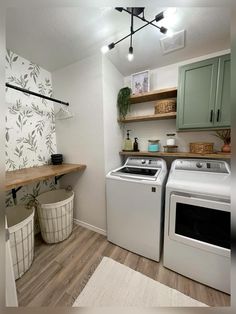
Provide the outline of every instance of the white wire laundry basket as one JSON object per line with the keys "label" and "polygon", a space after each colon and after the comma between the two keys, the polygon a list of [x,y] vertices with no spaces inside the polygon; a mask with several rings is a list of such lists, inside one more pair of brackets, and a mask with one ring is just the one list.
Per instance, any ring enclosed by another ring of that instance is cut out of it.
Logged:
{"label": "white wire laundry basket", "polygon": [[6,212],[8,231],[9,231],[10,243],[13,266],[15,279],[20,278],[30,267],[33,261],[34,253],[34,208],[28,209],[23,205],[16,205],[18,206],[10,207],[6,208]]}
{"label": "white wire laundry basket", "polygon": [[74,192],[63,189],[59,189],[43,193],[36,198],[39,204],[38,203],[37,209],[39,221],[42,237],[46,243],[55,243],[60,242],[68,238],[72,231],[73,223],[73,210]]}

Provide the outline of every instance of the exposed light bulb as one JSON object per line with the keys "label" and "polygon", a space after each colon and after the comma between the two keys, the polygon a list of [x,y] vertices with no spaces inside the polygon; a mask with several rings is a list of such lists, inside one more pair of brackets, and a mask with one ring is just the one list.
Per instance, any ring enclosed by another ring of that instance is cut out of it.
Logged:
{"label": "exposed light bulb", "polygon": [[101,47],[101,52],[104,54],[108,52],[109,51],[109,47],[108,46],[105,46]]}
{"label": "exposed light bulb", "polygon": [[174,33],[171,29],[168,29],[166,33],[167,36],[169,37],[173,37]]}
{"label": "exposed light bulb", "polygon": [[130,61],[132,61],[134,57],[133,53],[129,53],[128,56],[128,61],[132,62]]}
{"label": "exposed light bulb", "polygon": [[131,62],[132,61],[134,57],[133,52],[133,47],[129,47],[129,51],[128,56],[127,56],[129,61]]}
{"label": "exposed light bulb", "polygon": [[173,16],[176,12],[176,8],[175,7],[171,7],[167,9],[162,13],[164,14],[164,18],[168,18],[173,17]]}

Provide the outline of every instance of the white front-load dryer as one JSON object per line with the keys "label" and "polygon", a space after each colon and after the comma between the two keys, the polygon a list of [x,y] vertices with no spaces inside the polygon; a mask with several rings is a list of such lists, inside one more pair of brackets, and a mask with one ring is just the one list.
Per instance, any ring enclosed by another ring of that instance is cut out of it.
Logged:
{"label": "white front-load dryer", "polygon": [[172,164],[166,187],[165,212],[164,244],[163,261],[164,266],[173,270],[185,276],[209,286],[227,293],[230,293],[230,205],[230,169],[228,164],[224,161],[210,160],[184,160],[175,160]]}

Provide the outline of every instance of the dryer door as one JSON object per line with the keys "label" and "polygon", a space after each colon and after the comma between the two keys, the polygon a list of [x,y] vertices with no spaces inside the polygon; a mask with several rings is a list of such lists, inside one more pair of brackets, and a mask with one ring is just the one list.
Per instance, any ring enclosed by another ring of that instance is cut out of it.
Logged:
{"label": "dryer door", "polygon": [[171,197],[169,223],[169,235],[171,239],[217,254],[225,256],[230,256],[230,203],[200,198],[177,195],[173,194]]}

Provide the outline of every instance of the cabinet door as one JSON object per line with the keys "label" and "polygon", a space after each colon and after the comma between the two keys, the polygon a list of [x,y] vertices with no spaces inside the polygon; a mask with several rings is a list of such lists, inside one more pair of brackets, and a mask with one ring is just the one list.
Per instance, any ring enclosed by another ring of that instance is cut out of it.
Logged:
{"label": "cabinet door", "polygon": [[218,84],[217,88],[216,99],[216,105],[215,114],[216,112],[215,121],[215,126],[226,127],[230,127],[230,105],[231,101],[230,100],[230,55],[226,55],[219,58]]}
{"label": "cabinet door", "polygon": [[218,58],[213,58],[181,67],[179,73],[179,81],[177,105],[177,129],[196,129],[213,127],[214,121],[214,113],[216,89],[217,85],[218,63]]}

